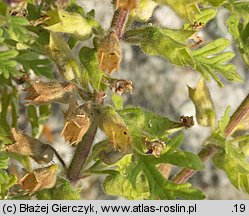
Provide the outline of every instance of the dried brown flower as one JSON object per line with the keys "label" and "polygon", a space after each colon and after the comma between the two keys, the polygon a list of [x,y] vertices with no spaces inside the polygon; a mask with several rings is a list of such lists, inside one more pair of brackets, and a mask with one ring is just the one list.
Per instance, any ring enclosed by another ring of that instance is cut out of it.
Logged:
{"label": "dried brown flower", "polygon": [[70,110],[66,113],[65,121],[65,125],[61,133],[64,136],[65,140],[65,141],[69,141],[70,144],[78,144],[81,140],[82,138],[89,128],[91,121],[90,122],[89,112],[91,108],[91,104],[90,103],[86,103],[86,104],[79,106],[72,110],[68,109]]}
{"label": "dried brown flower", "polygon": [[189,25],[190,28],[194,30],[200,30],[204,28],[205,24],[203,22],[199,22],[195,21],[195,22]]}
{"label": "dried brown flower", "polygon": [[128,80],[115,80],[111,82],[110,87],[112,91],[117,93],[118,95],[122,95],[122,94],[127,92],[132,93],[133,89],[133,85],[132,81]]}
{"label": "dried brown flower", "polygon": [[48,144],[45,144],[40,141],[21,132],[16,130],[17,129],[13,128],[11,129],[12,135],[12,140],[15,142],[11,145],[7,145],[6,147],[6,151],[9,152],[32,157],[37,163],[47,163],[51,161],[53,157],[53,152],[49,146]]}
{"label": "dried brown flower", "polygon": [[111,32],[111,33],[104,37],[100,43],[99,46],[98,50],[98,54],[99,68],[106,73],[109,74],[116,70],[117,71],[118,71],[120,62],[121,62],[122,58],[122,54],[120,45],[119,40],[115,32]]}
{"label": "dried brown flower", "polygon": [[60,82],[56,81],[50,82],[45,82],[39,81],[41,82],[36,82],[32,84],[23,91],[28,92],[28,96],[24,99],[31,101],[27,104],[34,105],[40,105],[49,103],[54,102],[69,103],[69,102],[72,97],[74,92],[72,91],[75,89],[75,85],[73,83],[67,82]]}
{"label": "dried brown flower", "polygon": [[191,48],[195,49],[193,48],[198,48],[205,43],[204,38],[203,38],[199,36],[195,36],[193,37],[194,43],[189,47]]}
{"label": "dried brown flower", "polygon": [[117,7],[117,9],[120,8],[118,9],[128,10],[132,10],[137,8],[139,4],[140,0],[117,0],[117,5],[116,3]]}
{"label": "dried brown flower", "polygon": [[144,142],[146,147],[148,151],[147,150],[146,154],[151,154],[155,156],[155,157],[159,157],[161,153],[165,146],[165,143],[163,141],[159,140],[150,140],[147,138],[145,138]]}
{"label": "dried brown flower", "polygon": [[18,181],[22,189],[22,190],[27,191],[31,193],[44,189],[52,188],[55,185],[57,176],[56,174],[58,167],[56,164],[54,164],[47,167],[37,169],[32,172],[27,174],[22,178]]}
{"label": "dried brown flower", "polygon": [[179,120],[179,126],[187,128],[189,128],[195,125],[194,124],[193,116],[186,116],[182,115]]}

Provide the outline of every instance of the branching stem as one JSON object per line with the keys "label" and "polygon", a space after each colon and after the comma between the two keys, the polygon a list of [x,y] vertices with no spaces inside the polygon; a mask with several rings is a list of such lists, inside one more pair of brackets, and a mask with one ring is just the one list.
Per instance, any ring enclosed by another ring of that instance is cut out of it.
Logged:
{"label": "branching stem", "polygon": [[[231,117],[229,122],[227,126],[224,133],[225,137],[227,137],[232,134],[232,133],[236,127],[246,114],[248,113],[249,109],[249,93],[248,95],[243,101],[233,114]],[[184,168],[174,177],[172,181],[175,183],[179,184],[187,182],[195,173],[197,171],[188,168]],[[212,158],[218,151],[218,147],[214,145],[208,145],[204,147],[203,148],[198,154],[198,155],[203,163],[204,162]]]}

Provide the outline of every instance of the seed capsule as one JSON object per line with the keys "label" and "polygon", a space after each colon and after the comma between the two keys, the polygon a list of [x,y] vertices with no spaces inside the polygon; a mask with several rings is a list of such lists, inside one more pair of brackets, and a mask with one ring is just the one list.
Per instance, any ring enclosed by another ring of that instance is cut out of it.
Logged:
{"label": "seed capsule", "polygon": [[112,32],[103,38],[99,45],[98,50],[98,54],[99,68],[103,71],[108,74],[112,73],[114,71],[118,71],[120,62],[121,62],[122,58],[122,54],[120,46],[119,40],[115,32]]}
{"label": "seed capsule", "polygon": [[56,81],[50,82],[45,82],[39,81],[41,82],[36,82],[31,84],[30,86],[23,90],[28,93],[28,96],[24,99],[29,100],[28,104],[31,105],[40,105],[49,103],[54,102],[69,103],[69,102],[72,97],[74,93],[73,90],[75,89],[75,85],[73,83],[65,82],[60,82]]}

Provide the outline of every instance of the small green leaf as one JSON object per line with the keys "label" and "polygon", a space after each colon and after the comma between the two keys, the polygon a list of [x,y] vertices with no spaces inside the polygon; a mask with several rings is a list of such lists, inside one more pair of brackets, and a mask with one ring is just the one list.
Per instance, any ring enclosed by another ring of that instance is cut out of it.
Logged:
{"label": "small green leaf", "polygon": [[225,2],[227,1],[225,0],[207,0],[210,4],[216,7],[221,5]]}
{"label": "small green leaf", "polygon": [[231,107],[229,106],[228,106],[223,117],[222,117],[220,121],[218,121],[218,126],[219,132],[223,135],[225,131],[226,127],[228,124],[230,119],[230,115],[229,115]]}
{"label": "small green leaf", "polygon": [[201,13],[200,12],[200,10],[198,6],[198,0],[180,0],[176,1],[172,0],[152,0],[155,2],[159,4],[168,5],[182,18],[187,20],[192,21],[194,20],[195,14]]}
{"label": "small green leaf", "polygon": [[232,144],[228,142],[226,142],[224,146],[224,151],[221,153],[216,154],[213,159],[214,164],[219,168],[225,171],[232,184],[238,189],[243,191],[249,194],[249,164],[247,160],[245,155],[235,146]]}
{"label": "small green leaf", "polygon": [[69,12],[62,10],[55,10],[51,11],[48,11],[47,14],[50,18],[48,22],[47,21],[48,26],[46,27],[45,28],[53,32],[59,32],[68,33],[73,35],[79,39],[81,40],[85,40],[89,38],[92,34],[92,28],[98,26],[98,22],[93,19],[89,19],[85,18],[79,14],[77,13]]}
{"label": "small green leaf", "polygon": [[4,152],[0,152],[0,169],[7,169],[8,167],[8,163],[9,159],[8,155]]}
{"label": "small green leaf", "polygon": [[176,151],[169,153],[167,152],[161,155],[157,158],[154,157],[152,161],[153,163],[157,164],[162,163],[166,163],[175,165],[180,167],[184,167],[192,169],[199,170],[203,169],[204,167],[200,159],[197,155],[190,152],[184,151]]}
{"label": "small green leaf", "polygon": [[123,110],[119,111],[119,113],[126,123],[130,130],[133,135],[146,135],[152,136],[163,137],[167,135],[171,129],[175,129],[175,128],[179,127],[179,124],[161,115],[154,114],[153,112],[145,111],[143,109],[139,108],[128,108]]}
{"label": "small green leaf", "polygon": [[196,14],[195,19],[196,17],[196,22],[200,22],[205,24],[216,16],[217,11],[215,9],[209,8],[207,9],[202,9],[200,14]]}
{"label": "small green leaf", "polygon": [[15,16],[8,16],[7,19],[8,27],[9,27],[7,32],[10,38],[13,40],[20,42],[29,42],[27,41],[31,39],[30,38],[28,32],[26,28],[29,24],[28,20],[26,18]]}
{"label": "small green leaf", "polygon": [[154,1],[150,0],[140,0],[140,2],[138,8],[136,10],[132,10],[130,14],[130,18],[134,20],[145,22],[149,20],[152,15],[154,10],[157,5]]}
{"label": "small green leaf", "polygon": [[[230,43],[228,40],[222,38],[214,41],[210,42],[203,47],[195,50],[191,50],[184,40],[185,40],[192,35],[193,31],[183,30],[170,30],[166,28],[150,27],[142,27],[125,32],[124,37],[127,42],[139,44],[146,53],[152,55],[158,55],[162,56],[168,60],[172,63],[176,65],[183,66],[190,66],[201,73],[208,81],[210,76],[210,75],[215,79],[220,86],[222,86],[222,83],[216,74],[218,72],[224,76],[230,81],[240,81],[242,80],[239,74],[237,73],[235,65],[225,62],[231,59],[234,55],[230,52],[223,52],[224,50]],[[177,31],[181,36],[176,36]]]}
{"label": "small green leaf", "polygon": [[5,171],[1,169],[0,170],[0,199],[5,199],[7,198],[6,194],[7,195],[9,188],[13,186],[17,181],[17,179],[13,174],[9,174]]}
{"label": "small green leaf", "polygon": [[52,72],[51,62],[49,59],[45,58],[42,58],[41,60],[41,56],[38,54],[37,53],[25,50],[26,51],[20,51],[20,54],[15,58],[17,62],[18,62],[23,65],[23,68],[27,71],[31,70],[36,74],[41,76],[42,75],[50,79],[54,78],[54,76]]}
{"label": "small green leaf", "polygon": [[244,33],[248,30],[245,28],[244,30],[240,30],[239,26],[240,27],[241,26],[240,21],[241,23],[241,19],[239,15],[232,15],[228,18],[227,22],[227,26],[229,31],[233,37],[236,43],[240,50],[240,53],[245,63],[249,66],[249,48],[247,40],[249,36],[245,36],[246,34]]}
{"label": "small green leaf", "polygon": [[49,45],[46,50],[47,55],[53,60],[57,67],[58,67],[59,71],[66,80],[72,80],[76,78],[80,81],[83,86],[85,86],[86,85],[85,74],[82,68],[76,58],[71,51],[67,43],[66,43],[61,35],[54,33],[50,33],[50,38]]}
{"label": "small green leaf", "polygon": [[189,96],[193,102],[195,106],[196,112],[196,116],[198,124],[205,127],[211,126],[214,131],[215,125],[215,110],[211,96],[208,88],[205,82],[204,78],[201,78],[198,83],[196,88],[194,88],[188,87],[189,92]]}
{"label": "small green leaf", "polygon": [[162,154],[166,152],[169,153],[170,153],[174,151],[182,144],[184,137],[184,136],[181,132],[179,135],[175,136],[169,140],[166,144],[165,150],[162,151]]}
{"label": "small green leaf", "polygon": [[224,7],[228,9],[234,14],[238,15],[242,17],[246,20],[248,21],[249,20],[249,16],[248,12],[249,8],[249,4],[248,0],[242,0],[238,1],[230,0],[228,3],[224,4]]}
{"label": "small green leaf", "polygon": [[63,178],[59,178],[57,181],[56,185],[53,188],[49,189],[45,189],[40,191],[36,193],[38,200],[79,200],[81,199],[80,192],[75,189],[70,182]]}
{"label": "small green leaf", "polygon": [[[150,157],[146,156],[139,156],[139,161],[137,165],[136,166],[144,173],[148,180],[151,194],[150,199],[175,199],[179,198],[188,199],[204,199],[205,197],[202,192],[197,189],[192,188],[190,184],[182,184],[178,185],[166,180],[162,175],[157,169],[153,163],[151,163]],[[140,173],[137,170],[136,173]],[[136,178],[132,180],[136,180]]]}
{"label": "small green leaf", "polygon": [[204,74],[207,72],[217,81],[220,86],[224,85],[219,81],[219,79],[215,73],[216,72],[220,72],[227,80],[232,81],[242,81],[241,76],[237,73],[235,65],[224,62],[224,60],[227,61],[229,57],[233,57],[234,56],[231,52],[227,52],[230,54],[224,56],[223,52],[221,57],[220,51],[221,53],[230,43],[230,41],[222,38],[221,38],[214,41],[208,43],[203,47],[199,49],[195,50],[192,51],[193,55],[194,60],[195,58],[196,69]]}
{"label": "small green leaf", "polygon": [[115,109],[119,110],[123,109],[123,100],[121,96],[114,93],[112,95],[112,101]]}
{"label": "small green leaf", "polygon": [[99,65],[97,55],[97,50],[96,48],[92,49],[88,47],[82,47],[80,51],[79,56],[81,62],[84,66],[87,71],[90,81],[91,84],[96,91],[98,91],[100,87],[100,83],[103,75],[103,72],[99,69]]}
{"label": "small green leaf", "polygon": [[0,51],[0,74],[3,74],[5,78],[7,78],[16,71],[17,62],[13,59],[18,55],[18,51],[14,50],[9,50],[5,51]]}

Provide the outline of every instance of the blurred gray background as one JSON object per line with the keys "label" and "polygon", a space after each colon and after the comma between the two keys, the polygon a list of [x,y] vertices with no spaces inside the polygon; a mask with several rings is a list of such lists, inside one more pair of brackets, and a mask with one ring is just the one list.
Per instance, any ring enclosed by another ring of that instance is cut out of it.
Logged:
{"label": "blurred gray background", "polygon": [[[134,106],[141,106],[151,111],[165,115],[173,120],[178,120],[181,115],[195,116],[195,109],[193,104],[188,97],[188,92],[187,85],[195,87],[200,78],[200,74],[188,68],[180,68],[172,65],[161,57],[154,57],[145,55],[139,47],[122,44],[123,54],[123,58],[120,70],[117,77],[132,80],[135,87],[132,95],[125,95],[124,100],[125,104],[130,104]],[[231,106],[232,113],[249,91],[249,72],[232,41],[232,45],[229,49],[235,52],[236,56],[232,62],[237,66],[237,70],[244,79],[244,83],[233,83],[224,81],[225,87],[220,89],[214,80],[208,83],[216,109],[218,119],[222,116],[227,106]],[[231,184],[223,171],[218,170],[214,168],[211,162],[206,162],[206,169],[196,174],[191,180],[194,186],[203,190],[207,195],[207,199],[248,199],[249,197],[242,192],[237,191]],[[109,27],[113,13],[113,9],[110,0],[79,0],[79,2],[84,8],[86,12],[94,9],[96,13],[96,18],[106,31]],[[206,42],[221,37],[231,40],[231,37],[226,28],[225,24],[228,13],[226,10],[220,10],[216,18],[211,21],[200,34],[204,37]],[[172,28],[181,28],[183,21],[169,8],[165,6],[156,7],[150,22],[156,23],[161,26]],[[183,146],[190,151],[197,152],[201,149],[201,145],[203,141],[210,133],[210,129],[196,125],[190,129],[185,131],[186,134]],[[84,179],[81,183],[84,191],[82,195],[84,199],[119,199],[121,198],[105,196],[101,188],[101,184],[102,178],[94,176]],[[61,145],[65,141],[61,138],[55,146],[63,154],[63,158],[68,162],[70,161],[69,151],[72,151],[67,144]],[[99,131],[98,140],[102,138],[103,134]],[[56,124],[59,122],[51,119],[51,123]],[[64,118],[60,118],[60,121]]]}

